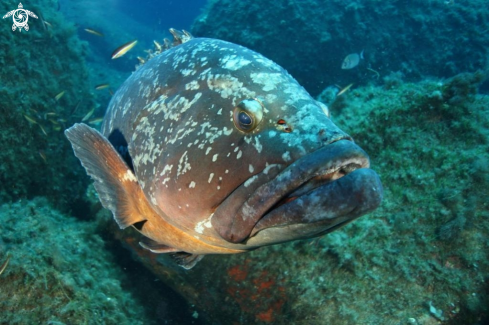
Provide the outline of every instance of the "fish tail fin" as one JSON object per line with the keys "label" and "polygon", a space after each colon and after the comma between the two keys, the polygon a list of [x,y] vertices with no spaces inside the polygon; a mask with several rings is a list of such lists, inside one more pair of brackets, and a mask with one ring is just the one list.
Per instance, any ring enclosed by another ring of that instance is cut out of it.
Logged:
{"label": "fish tail fin", "polygon": [[76,156],[93,180],[101,202],[103,206],[112,212],[115,220],[121,229],[125,228],[138,222],[144,221],[145,219],[138,206],[138,200],[143,194],[135,176],[107,139],[101,133],[85,124],[76,124],[65,131],[65,135],[71,143]]}

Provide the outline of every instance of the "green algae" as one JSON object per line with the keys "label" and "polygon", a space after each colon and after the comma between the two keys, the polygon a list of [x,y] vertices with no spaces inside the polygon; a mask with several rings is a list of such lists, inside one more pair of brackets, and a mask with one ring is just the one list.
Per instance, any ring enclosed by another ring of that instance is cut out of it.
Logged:
{"label": "green algae", "polygon": [[[82,197],[87,181],[72,154],[71,149],[63,134],[63,129],[82,118],[95,104],[87,84],[82,81],[89,78],[84,60],[87,48],[77,37],[74,25],[66,21],[56,9],[56,1],[42,0],[32,5],[26,4],[25,8],[34,12],[39,18],[29,18],[30,31],[16,32],[11,31],[11,22],[3,21],[0,27],[0,140],[2,147],[0,154],[0,201],[8,201],[42,194],[50,199],[51,203],[66,210],[71,208],[77,197]],[[3,1],[0,5],[0,12],[6,12],[18,7],[18,2]],[[58,101],[54,98],[62,91],[66,92]],[[42,19],[48,21],[52,27],[42,25]]]}
{"label": "green algae", "polygon": [[[67,216],[53,209],[45,198],[37,198],[31,201],[21,201],[0,206],[0,217],[2,221],[2,231],[0,235],[0,258],[2,262],[8,251],[11,258],[8,266],[0,278],[0,323],[5,324],[180,324],[200,324],[188,316],[176,314],[178,313],[189,315],[191,312],[180,299],[159,283],[145,270],[131,262],[127,251],[112,249],[113,243],[100,235],[106,223],[102,217],[98,223],[81,221],[73,217]],[[174,299],[173,303],[167,299]]]}
{"label": "green algae", "polygon": [[113,257],[104,249],[104,242],[98,235],[94,235],[95,225],[81,222],[52,210],[45,199],[38,199],[28,202],[24,201],[0,206],[0,214],[2,218],[3,228],[0,238],[0,244],[2,255],[8,251],[11,256],[10,266],[0,278],[0,307],[1,321],[9,324],[46,323],[55,322],[67,324],[93,324],[95,319],[103,320],[107,324],[143,324],[147,322],[143,309],[128,292],[124,291],[121,282],[126,276],[122,270],[118,269]]}

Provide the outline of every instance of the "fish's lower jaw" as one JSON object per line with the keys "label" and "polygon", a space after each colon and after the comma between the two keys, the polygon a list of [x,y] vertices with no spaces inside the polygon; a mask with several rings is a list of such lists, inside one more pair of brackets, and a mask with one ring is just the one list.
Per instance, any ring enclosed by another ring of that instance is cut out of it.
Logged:
{"label": "fish's lower jaw", "polygon": [[[335,183],[359,169],[369,166],[369,159],[366,153],[350,140],[341,139],[318,149],[300,158],[286,168],[282,170],[272,179],[255,190],[237,211],[231,225],[219,233],[222,238],[232,243],[240,243],[246,240],[258,224],[264,227],[273,227],[286,224],[303,223],[302,216],[308,214],[303,211],[308,209],[307,204],[328,201],[330,195],[335,196],[330,190],[324,196],[318,196],[317,188],[333,187]],[[295,206],[294,211],[287,211],[287,217],[274,213],[278,210],[282,211],[285,204],[289,206]],[[302,202],[307,197],[306,206],[301,206]],[[347,191],[342,191],[342,195],[348,196]],[[336,200],[341,201],[342,197],[336,196]]]}
{"label": "fish's lower jaw", "polygon": [[359,168],[338,179],[324,184],[302,194],[268,212],[254,227],[246,244],[253,244],[261,236],[267,240],[269,245],[284,241],[276,235],[280,233],[284,239],[286,233],[289,237],[287,241],[315,237],[332,231],[341,227],[357,218],[374,210],[380,205],[383,197],[383,189],[379,177],[373,170],[366,168]]}

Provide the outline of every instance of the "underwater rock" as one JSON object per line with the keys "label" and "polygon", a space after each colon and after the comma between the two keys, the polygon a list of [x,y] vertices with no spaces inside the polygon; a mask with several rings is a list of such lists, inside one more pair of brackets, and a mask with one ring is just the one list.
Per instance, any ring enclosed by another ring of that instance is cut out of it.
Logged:
{"label": "underwater rock", "polygon": [[[76,210],[77,200],[82,197],[88,182],[73,156],[69,145],[62,132],[69,125],[78,120],[95,105],[88,84],[80,81],[86,80],[88,75],[84,60],[86,45],[77,38],[74,25],[66,21],[53,5],[53,1],[42,0],[27,8],[40,17],[29,21],[30,31],[13,32],[10,24],[4,20],[0,27],[0,73],[2,80],[0,87],[0,140],[2,147],[0,154],[0,201],[14,201],[22,198],[43,195],[59,208]],[[0,12],[6,12],[13,9],[11,2],[0,2]]]}
{"label": "underwater rock", "polygon": [[[316,95],[329,85],[337,84],[344,85],[378,79],[397,71],[402,72],[408,81],[418,80],[424,76],[450,77],[461,72],[483,69],[487,63],[489,34],[485,32],[489,27],[489,18],[486,12],[486,3],[482,1],[459,0],[455,1],[426,1],[422,0],[381,2],[371,1],[316,0],[261,1],[246,2],[229,0],[212,0],[190,30],[196,36],[223,39],[246,46],[273,60],[286,69],[312,94]],[[364,55],[358,66],[350,70],[341,70],[344,57],[350,53],[360,53],[363,49]]]}
{"label": "underwater rock", "polygon": [[9,255],[10,261],[0,277],[0,324],[111,324],[115,325],[180,324],[201,324],[189,315],[196,309],[191,308],[179,297],[168,288],[156,281],[153,276],[142,267],[123,255],[127,252],[97,233],[102,233],[104,225],[103,218],[99,224],[79,220],[56,211],[45,198],[38,197],[30,201],[24,200],[9,204],[0,205],[0,218],[2,225],[0,236],[0,266]]}

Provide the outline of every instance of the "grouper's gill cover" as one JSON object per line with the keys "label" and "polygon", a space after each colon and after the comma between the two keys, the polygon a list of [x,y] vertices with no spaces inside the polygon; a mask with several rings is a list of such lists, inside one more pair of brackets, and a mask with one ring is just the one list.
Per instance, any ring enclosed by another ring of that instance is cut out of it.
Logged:
{"label": "grouper's gill cover", "polygon": [[95,181],[95,186],[105,207],[111,209],[121,229],[133,224],[146,238],[141,244],[154,252],[180,252],[180,263],[187,267],[193,266],[199,259],[196,255],[218,253],[237,253],[267,245],[325,234],[376,208],[382,200],[382,187],[377,174],[370,169],[368,156],[346,134],[333,124],[324,105],[316,101],[282,68],[259,54],[243,47],[215,39],[189,38],[148,61],[127,79],[113,97],[102,127],[102,134],[80,123],[65,131],[77,156]]}

